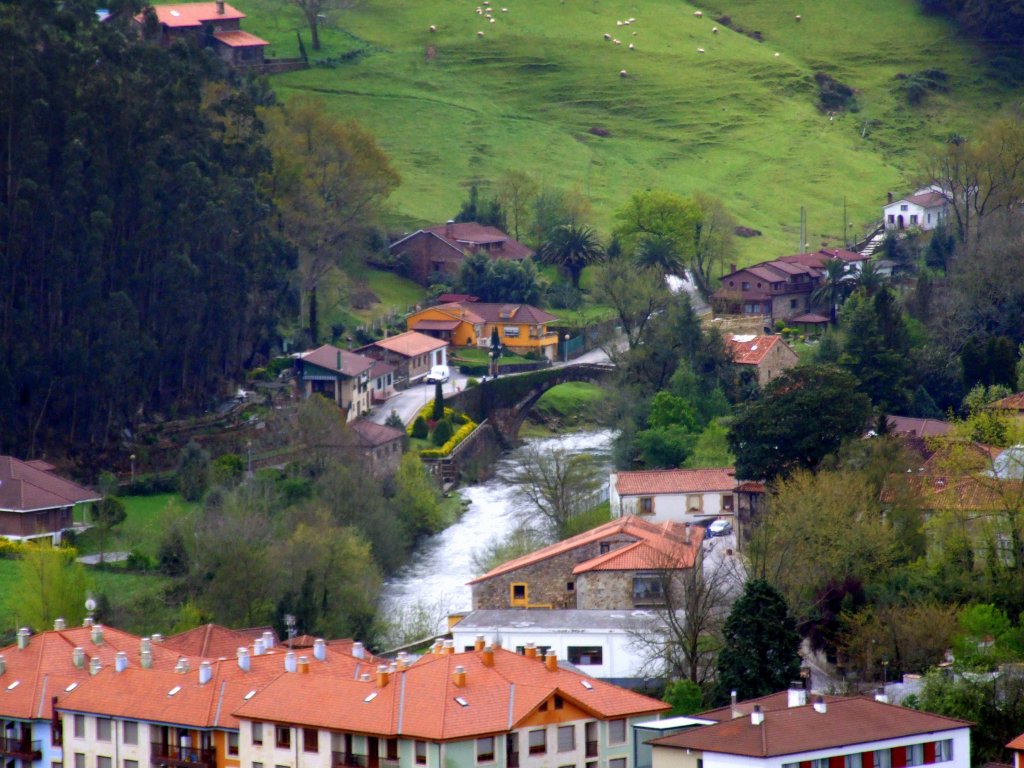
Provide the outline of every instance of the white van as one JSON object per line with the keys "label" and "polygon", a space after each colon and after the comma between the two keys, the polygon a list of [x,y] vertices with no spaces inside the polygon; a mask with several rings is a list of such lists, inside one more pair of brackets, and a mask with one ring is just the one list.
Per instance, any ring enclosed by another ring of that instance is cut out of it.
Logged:
{"label": "white van", "polygon": [[449,381],[450,375],[449,367],[446,365],[434,365],[425,378],[425,383],[445,383]]}

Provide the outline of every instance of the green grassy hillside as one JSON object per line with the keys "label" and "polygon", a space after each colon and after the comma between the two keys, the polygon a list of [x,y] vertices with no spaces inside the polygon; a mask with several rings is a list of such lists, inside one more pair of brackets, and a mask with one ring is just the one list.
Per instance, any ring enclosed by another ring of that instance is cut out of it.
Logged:
{"label": "green grassy hillside", "polygon": [[[719,0],[714,8],[673,0],[496,0],[493,24],[475,12],[476,0],[419,0],[407,3],[366,0],[359,9],[328,12],[322,56],[339,63],[276,77],[272,84],[286,98],[297,92],[316,92],[339,118],[356,118],[376,134],[402,174],[402,185],[392,198],[396,225],[440,221],[455,213],[471,180],[492,180],[509,168],[522,168],[554,187],[577,187],[592,200],[594,224],[607,234],[613,213],[634,190],[658,187],[683,193],[705,190],[722,198],[741,224],[763,231],[764,236],[740,241],[743,262],[796,250],[800,205],[807,206],[809,242],[842,241],[844,195],[855,233],[879,217],[886,190],[903,191],[913,179],[920,150],[954,130],[968,134],[975,120],[998,109],[1010,93],[987,78],[974,50],[959,40],[947,22],[921,15],[914,0]],[[240,0],[235,4],[251,15],[245,27],[273,41],[271,55],[295,55],[298,15],[282,0]],[[949,90],[912,109],[896,91],[896,74],[939,68],[949,74]],[[814,73],[823,71],[856,89],[860,111],[830,117],[818,109]],[[733,27],[762,33],[764,43],[714,20],[728,13]],[[602,39],[605,32],[622,41],[618,46]],[[637,21],[621,28],[615,22],[632,17]],[[341,62],[345,52],[360,53]]]}

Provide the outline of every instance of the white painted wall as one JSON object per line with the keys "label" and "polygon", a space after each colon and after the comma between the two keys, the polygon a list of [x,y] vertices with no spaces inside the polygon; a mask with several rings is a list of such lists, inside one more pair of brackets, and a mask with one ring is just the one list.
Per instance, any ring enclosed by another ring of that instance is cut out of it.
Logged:
{"label": "white painted wall", "polygon": [[[887,230],[899,230],[899,217],[903,216],[903,228],[908,229],[914,227],[927,231],[936,228],[946,212],[944,206],[926,208],[902,199],[885,206],[883,210],[883,217],[884,225]],[[917,223],[911,223],[911,215],[917,216]],[[890,222],[890,215],[894,220]]]}
{"label": "white painted wall", "polygon": [[[736,495],[730,490],[688,494],[677,493],[667,494],[651,494],[654,510],[652,515],[640,514],[639,500],[647,496],[620,496],[616,489],[617,473],[611,473],[609,479],[609,496],[612,517],[620,517],[628,515],[636,515],[652,523],[660,523],[670,521],[684,523],[688,522],[692,523],[731,514],[723,511],[723,496],[732,496],[734,511],[736,506]],[[700,510],[698,514],[689,512],[688,500],[692,497],[700,497]]]}

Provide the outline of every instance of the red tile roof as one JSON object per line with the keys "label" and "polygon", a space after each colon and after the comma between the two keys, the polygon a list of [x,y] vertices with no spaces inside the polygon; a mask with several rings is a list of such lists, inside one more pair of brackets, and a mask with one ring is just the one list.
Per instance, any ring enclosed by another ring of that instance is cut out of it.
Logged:
{"label": "red tile roof", "polygon": [[897,435],[932,436],[944,436],[950,433],[951,427],[949,423],[941,420],[887,415],[886,420],[890,432]]}
{"label": "red tile roof", "polygon": [[992,403],[990,407],[1007,410],[1024,411],[1024,392],[1019,392],[996,401]]}
{"label": "red tile roof", "polygon": [[[681,529],[649,523],[635,516],[628,515],[616,519],[595,528],[507,562],[468,583],[474,584],[537,562],[566,553],[583,546],[613,536],[623,535],[630,536],[639,541],[659,542],[667,538],[681,541],[683,535]],[[691,546],[695,551],[700,548],[700,539],[693,536]],[[597,562],[602,556],[590,559]]]}
{"label": "red tile roof", "polygon": [[825,712],[819,712],[810,704],[797,707],[773,709],[764,712],[764,721],[759,725],[753,725],[749,716],[725,720],[652,741],[652,745],[761,758],[786,755],[865,744],[877,741],[943,732],[969,727],[968,722],[862,698],[841,698],[826,701]]}
{"label": "red tile roof", "polygon": [[207,658],[234,658],[239,647],[252,645],[252,641],[263,638],[263,633],[269,631],[276,635],[272,627],[259,627],[240,629],[233,629],[210,623],[180,633],[166,638],[159,647],[188,656]]}
{"label": "red tile roof", "polygon": [[780,336],[774,335],[769,336],[763,335],[733,335],[727,338],[727,345],[736,364],[743,365],[760,365],[765,359],[772,348],[779,344],[784,344]]}
{"label": "red tile roof", "polygon": [[736,485],[735,470],[732,466],[719,468],[647,470],[619,472],[616,477],[616,490],[620,496],[663,494],[695,493],[733,490]]}
{"label": "red tile roof", "polygon": [[[780,691],[771,694],[738,702],[735,710],[742,715],[749,715],[755,705],[761,706],[762,711],[767,712],[788,708],[788,691]],[[733,719],[733,705],[726,705],[695,715],[701,719],[723,721]],[[825,695],[824,698],[827,704],[845,697],[830,695]]]}
{"label": "red tile roof", "polygon": [[364,419],[360,419],[351,423],[351,427],[358,437],[361,444],[366,447],[377,447],[403,438],[405,434],[403,430],[388,426],[374,423]]}
{"label": "red tile roof", "polygon": [[686,543],[685,532],[679,529],[685,527],[674,524],[671,535],[660,539],[642,540],[612,550],[605,554],[576,566],[573,571],[574,575],[595,571],[623,571],[661,569],[681,569],[694,567],[706,530],[700,526],[690,526],[690,541]]}
{"label": "red tile roof", "polygon": [[332,372],[338,372],[345,376],[353,377],[368,371],[373,366],[374,360],[355,353],[340,349],[329,344],[325,344],[314,350],[301,353],[301,359]]}
{"label": "red tile roof", "polygon": [[374,342],[363,349],[373,346],[388,350],[405,357],[415,357],[448,346],[448,342],[414,331],[408,331]]}
{"label": "red tile roof", "polygon": [[[659,713],[669,708],[664,703],[566,669],[549,670],[543,662],[500,649],[493,650],[493,666],[485,665],[483,651],[429,655],[407,669],[391,673],[387,684],[381,689],[376,680],[365,681],[321,675],[283,675],[235,711],[240,718],[386,736],[400,735],[437,741],[467,738],[505,732],[517,726],[556,694],[600,720]],[[465,684],[457,687],[453,676],[458,665],[465,669]]]}
{"label": "red tile roof", "polygon": [[807,313],[796,316],[790,319],[789,322],[793,323],[816,324],[827,324],[830,322],[829,318],[819,314],[813,313]]}
{"label": "red tile roof", "polygon": [[946,198],[940,193],[933,190],[930,190],[912,195],[904,199],[907,202],[926,208],[933,208],[945,206],[947,202]]}
{"label": "red tile roof", "polygon": [[476,247],[487,244],[501,244],[500,252],[491,254],[500,258],[523,259],[531,255],[532,251],[524,245],[495,227],[481,225],[474,222],[460,222],[449,224],[445,224],[429,227],[424,230],[456,246],[467,246]]}
{"label": "red tile roof", "polygon": [[37,462],[28,463],[10,456],[0,456],[0,510],[21,512],[70,506],[77,503],[100,500],[100,494],[88,488],[76,484],[40,468]]}
{"label": "red tile roof", "polygon": [[214,38],[221,43],[233,48],[240,48],[261,47],[269,45],[269,42],[250,33],[242,30],[224,30],[213,34]]}
{"label": "red tile roof", "polygon": [[545,311],[528,304],[509,304],[474,302],[464,307],[459,304],[442,305],[437,309],[457,308],[466,310],[467,314],[474,314],[479,317],[481,321],[489,323],[508,323],[541,325],[559,320],[556,316]]}
{"label": "red tile roof", "polygon": [[201,26],[202,23],[220,20],[236,20],[245,18],[245,14],[225,3],[223,14],[218,13],[217,2],[197,2],[166,5],[156,5],[152,6],[160,23],[172,28],[194,27]]}
{"label": "red tile roof", "polygon": [[1005,746],[1009,749],[1020,750],[1024,750],[1024,734],[1019,735]]}

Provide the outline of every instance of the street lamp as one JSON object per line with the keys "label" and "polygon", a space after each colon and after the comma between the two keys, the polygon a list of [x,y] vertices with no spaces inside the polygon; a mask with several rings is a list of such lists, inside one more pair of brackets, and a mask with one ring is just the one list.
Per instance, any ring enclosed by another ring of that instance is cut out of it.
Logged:
{"label": "street lamp", "polygon": [[247,453],[247,469],[248,469],[247,473],[250,478],[252,475],[252,443],[251,439],[246,441]]}
{"label": "street lamp", "polygon": [[131,469],[131,485],[134,486],[135,482],[135,464],[136,456],[134,453],[130,455]]}
{"label": "street lamp", "polygon": [[568,361],[568,343],[570,339],[570,334],[565,332],[564,339],[563,352],[564,360],[564,364],[567,365]]}

